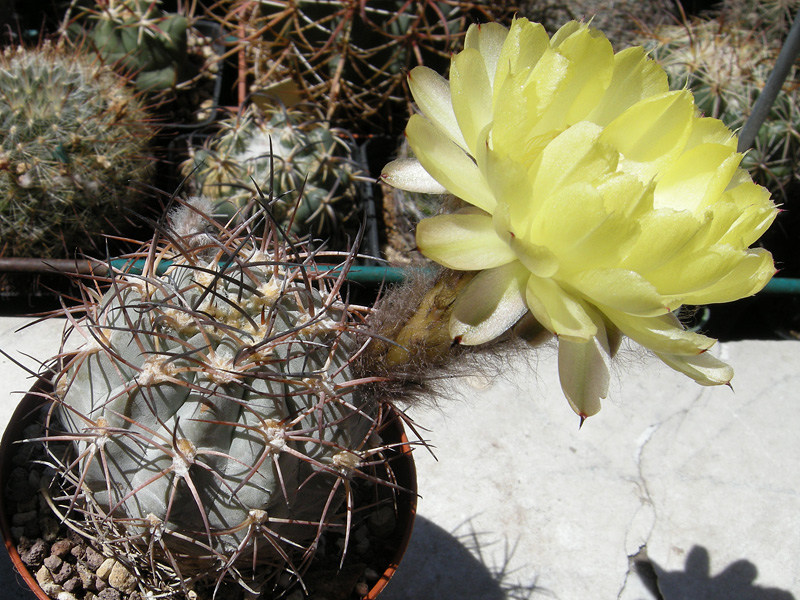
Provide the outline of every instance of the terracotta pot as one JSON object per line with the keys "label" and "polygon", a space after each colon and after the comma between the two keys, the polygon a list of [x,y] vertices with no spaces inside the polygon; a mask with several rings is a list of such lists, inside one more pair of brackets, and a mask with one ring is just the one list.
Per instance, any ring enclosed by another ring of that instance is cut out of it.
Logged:
{"label": "terracotta pot", "polygon": [[[389,541],[394,549],[393,553],[380,578],[362,600],[375,600],[392,578],[407,548],[411,535],[416,512],[417,494],[416,471],[411,448],[403,427],[402,420],[394,409],[390,409],[387,413],[380,431],[382,439],[388,444],[398,444],[398,456],[390,461],[398,485],[409,492],[397,491],[395,500],[398,518],[396,528]],[[25,428],[37,422],[42,408],[50,404],[47,394],[53,390],[49,380],[41,378],[21,400],[11,418],[0,443],[0,527],[8,553],[15,569],[39,600],[52,600],[40,587],[34,576],[23,563],[11,534],[11,518],[6,509],[5,492],[11,471],[15,466],[12,460],[14,452],[12,446],[18,440],[23,439]]]}

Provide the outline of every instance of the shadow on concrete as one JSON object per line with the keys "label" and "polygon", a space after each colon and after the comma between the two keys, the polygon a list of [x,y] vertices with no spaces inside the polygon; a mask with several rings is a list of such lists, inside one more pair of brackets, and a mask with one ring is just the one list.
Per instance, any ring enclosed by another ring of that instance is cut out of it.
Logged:
{"label": "shadow on concrete", "polygon": [[711,568],[708,550],[700,546],[694,546],[687,555],[684,571],[667,571],[651,560],[636,561],[636,570],[643,582],[658,600],[702,599],[707,600],[796,600],[792,593],[775,588],[762,587],[754,584],[759,572],[754,564],[744,559],[733,562],[715,576],[711,576]]}
{"label": "shadow on concrete", "polygon": [[381,600],[485,600],[529,600],[534,591],[543,592],[533,582],[520,581],[513,567],[515,546],[506,540],[497,540],[486,533],[476,532],[468,521],[453,532],[448,532],[423,517],[417,515],[413,534],[406,554],[395,576],[381,596]]}

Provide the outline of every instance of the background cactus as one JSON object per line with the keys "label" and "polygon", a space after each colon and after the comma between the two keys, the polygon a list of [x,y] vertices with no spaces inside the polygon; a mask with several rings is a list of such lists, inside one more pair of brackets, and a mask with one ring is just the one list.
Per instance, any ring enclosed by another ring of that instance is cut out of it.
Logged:
{"label": "background cactus", "polygon": [[367,179],[354,159],[355,146],[346,132],[329,127],[314,108],[308,105],[286,108],[278,105],[262,108],[252,103],[241,112],[222,121],[217,132],[205,140],[202,147],[189,146],[190,157],[182,166],[183,173],[190,177],[190,185],[215,203],[215,213],[228,218],[239,216],[246,218],[256,205],[252,200],[258,196],[253,180],[260,189],[271,189],[274,200],[270,209],[275,218],[294,233],[342,240],[357,231],[360,213],[359,182]]}
{"label": "background cactus", "polygon": [[227,7],[226,26],[239,35],[249,72],[250,91],[273,93],[290,90],[285,98],[298,98],[323,104],[326,119],[357,133],[399,133],[405,124],[411,99],[405,85],[405,77],[410,68],[423,63],[437,70],[448,67],[451,52],[458,47],[469,23],[510,20],[517,5],[507,0],[491,2],[480,0],[394,0],[390,1],[358,0],[339,1],[325,0],[229,0],[221,3]]}
{"label": "background cactus", "polygon": [[[187,56],[187,43],[190,20],[185,15],[165,12],[160,8],[161,0],[97,0],[96,4],[82,11],[71,26],[71,37],[77,38],[82,45],[85,34],[89,48],[98,53],[104,61],[134,78],[138,90],[159,91],[170,89],[194,75],[194,69]],[[81,22],[89,31],[84,33]]]}
{"label": "background cactus", "polygon": [[[169,592],[171,597],[211,597],[211,592],[231,581],[253,592],[285,588],[288,579],[299,579],[311,560],[324,531],[332,527],[342,531],[346,548],[356,489],[388,482],[369,474],[370,465],[382,465],[392,475],[378,431],[385,407],[377,397],[359,392],[370,378],[355,378],[352,365],[368,336],[363,324],[367,310],[347,305],[338,293],[344,277],[319,270],[301,245],[284,241],[271,226],[263,238],[252,237],[246,227],[229,231],[207,216],[208,201],[195,200],[172,214],[172,225],[134,256],[147,259],[142,276],[117,274],[105,296],[85,287],[85,318],[73,322],[74,332],[86,341],[76,355],[69,355],[54,379],[57,409],[49,425],[50,443],[74,439],[74,452],[56,461],[67,491],[55,499],[61,512],[78,517],[74,523],[121,555],[129,571],[138,575],[142,592]],[[173,261],[163,275],[157,275],[165,260]]]}
{"label": "background cactus", "polygon": [[123,79],[87,58],[65,53],[57,46],[45,45],[37,49],[7,49],[0,57],[0,128],[4,133],[0,148],[0,254],[7,256],[69,257],[78,249],[88,249],[98,242],[102,233],[112,233],[129,218],[129,210],[137,205],[139,197],[132,184],[146,178],[148,171],[148,146],[153,130],[141,101],[130,91]]}

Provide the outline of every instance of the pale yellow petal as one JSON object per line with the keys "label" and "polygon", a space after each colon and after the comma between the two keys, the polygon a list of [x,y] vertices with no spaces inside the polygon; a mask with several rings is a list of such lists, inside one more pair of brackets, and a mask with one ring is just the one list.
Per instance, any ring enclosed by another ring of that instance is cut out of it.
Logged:
{"label": "pale yellow petal", "polygon": [[685,356],[656,353],[657,357],[670,367],[688,376],[700,384],[708,386],[715,385],[727,385],[733,377],[733,371],[732,367],[709,353],[705,352],[694,356]]}
{"label": "pale yellow petal", "polygon": [[607,398],[609,386],[610,349],[603,329],[599,327],[597,334],[584,342],[560,338],[558,344],[558,365],[559,377],[562,389],[573,411],[583,418],[595,415],[601,408],[601,399]]}
{"label": "pale yellow petal", "polygon": [[560,130],[552,128],[543,117],[558,99],[560,90],[567,76],[569,63],[567,59],[547,48],[533,68],[508,75],[495,90],[494,117],[492,139],[494,147],[514,156],[517,160],[527,163],[546,146]]}
{"label": "pale yellow petal", "polygon": [[484,214],[456,214],[438,215],[424,219],[417,225],[416,236],[417,246],[424,255],[442,265],[455,270],[477,270],[494,268],[516,260],[516,254],[496,235],[491,216]]}
{"label": "pale yellow petal", "polygon": [[602,128],[589,122],[581,122],[564,131],[549,143],[542,153],[540,159],[531,166],[531,175],[537,194],[547,197],[555,193],[564,186],[575,183],[592,183],[603,176],[616,171],[618,155],[612,147],[601,141]]}
{"label": "pale yellow petal", "polygon": [[693,118],[692,133],[686,145],[685,151],[689,150],[697,146],[708,143],[725,145],[735,151],[737,148],[738,140],[736,136],[723,122],[718,119],[708,117],[698,118],[700,117]]}
{"label": "pale yellow petal", "polygon": [[694,108],[692,96],[688,91],[661,94],[647,98],[635,104],[614,119],[603,131],[603,140],[617,149],[623,156],[621,166],[625,171],[636,174],[644,183],[648,183],[659,175],[660,171],[669,164],[682,152],[691,133]]}
{"label": "pale yellow petal", "polygon": [[411,71],[408,77],[409,88],[419,109],[427,119],[443,132],[454,142],[463,148],[468,149],[460,129],[453,108],[449,81],[428,67],[418,66]]}
{"label": "pale yellow petal", "polygon": [[573,19],[561,26],[554,34],[551,39],[550,43],[553,48],[558,48],[566,39],[575,34],[587,30],[589,26],[586,24]]}
{"label": "pale yellow petal", "polygon": [[[524,18],[515,18],[505,39],[497,63],[493,85],[493,100],[495,104],[505,93],[501,94],[506,80],[510,75],[518,76],[529,72],[538,62],[544,53],[550,49],[550,40],[543,26],[538,23],[533,23]],[[523,79],[520,83],[525,83]]]}
{"label": "pale yellow petal", "polygon": [[450,83],[453,109],[470,153],[475,157],[480,134],[492,120],[492,96],[491,81],[486,71],[486,65],[482,56],[476,49],[468,48],[455,55],[451,63]]}
{"label": "pale yellow petal", "polygon": [[666,72],[654,61],[646,56],[645,51],[640,47],[631,47],[617,53],[614,57],[614,69],[612,78],[607,90],[598,104],[586,118],[592,122],[605,126],[622,113],[637,102],[646,98],[667,92],[669,88]]}
{"label": "pale yellow petal", "polygon": [[680,295],[681,303],[690,304],[710,304],[728,302],[751,296],[762,290],[774,275],[776,271],[771,254],[766,249],[756,248],[748,251],[740,261],[726,274],[712,285],[699,291]]}
{"label": "pale yellow petal", "polygon": [[767,189],[752,182],[745,182],[725,192],[718,202],[707,209],[712,215],[712,223],[706,234],[705,243],[709,245],[720,243],[725,243],[740,248],[747,248],[760,238],[777,216],[778,210],[771,200]]}
{"label": "pale yellow petal", "polygon": [[622,333],[641,345],[656,352],[681,355],[697,355],[707,350],[716,343],[716,340],[697,333],[687,331],[673,313],[655,317],[635,317],[619,311],[603,307],[602,312]]}
{"label": "pale yellow petal", "polygon": [[[533,274],[539,277],[551,277],[558,272],[560,264],[559,256],[552,250],[548,247],[525,238],[518,236],[510,236],[508,243],[510,248],[521,263]],[[495,217],[496,230],[500,221],[499,217],[504,213],[496,210]]]}
{"label": "pale yellow petal", "polygon": [[480,154],[479,163],[483,168],[487,183],[495,198],[501,198],[507,214],[508,222],[502,225],[509,231],[513,231],[518,235],[524,235],[535,216],[539,212],[544,196],[539,193],[534,194],[533,184],[528,174],[526,165],[512,159],[507,155],[489,150]]}
{"label": "pale yellow petal", "polygon": [[564,187],[547,199],[537,212],[530,230],[525,239],[532,243],[537,243],[550,249],[558,259],[561,269],[567,273],[616,265],[625,249],[637,236],[638,224],[621,213],[608,213],[604,206],[604,199],[592,185],[585,183],[577,183]]}
{"label": "pale yellow petal", "polygon": [[545,118],[552,119],[554,127],[569,126],[583,119],[592,112],[606,91],[612,79],[614,68],[614,53],[611,44],[602,32],[584,25],[572,26],[568,25],[560,29],[551,39],[551,47],[570,61],[569,73],[565,85],[559,93],[558,103],[553,105],[553,109]]}
{"label": "pale yellow petal", "polygon": [[629,219],[618,213],[610,213],[591,230],[586,232],[582,238],[574,240],[562,257],[561,266],[563,271],[574,272],[581,269],[600,268],[619,264],[628,247],[633,244],[638,236],[638,225],[636,221]]}
{"label": "pale yellow petal", "polygon": [[691,253],[696,246],[692,244],[703,228],[703,222],[690,212],[667,209],[659,209],[643,215],[638,221],[640,232],[634,244],[629,247],[620,265],[624,268],[646,274],[676,260],[680,255]]}
{"label": "pale yellow petal", "polygon": [[426,171],[417,159],[396,159],[385,166],[382,171],[381,176],[381,180],[394,187],[411,192],[439,194],[444,194],[447,190]]}
{"label": "pale yellow petal", "polygon": [[700,211],[710,204],[718,200],[727,187],[737,169],[742,156],[728,146],[717,144],[703,144],[684,153],[664,170],[655,188],[654,205],[658,208],[666,207],[681,210]]}
{"label": "pale yellow petal", "polygon": [[525,298],[525,289],[529,273],[519,262],[513,262],[506,265],[483,271],[475,276],[460,294],[453,307],[449,330],[452,339],[463,345],[477,345],[491,341],[515,325],[528,310]]}
{"label": "pale yellow petal", "polygon": [[633,271],[615,268],[606,268],[580,272],[569,277],[569,283],[587,299],[590,303],[607,306],[635,316],[648,317],[660,315],[669,312],[664,300],[655,287],[639,274]]}
{"label": "pale yellow petal", "polygon": [[578,341],[587,341],[597,333],[597,326],[590,314],[590,308],[580,299],[564,290],[555,280],[531,275],[526,290],[526,297],[527,303],[534,317],[546,328],[562,338]]}
{"label": "pale yellow petal", "polygon": [[489,189],[479,169],[471,157],[426,119],[419,115],[414,115],[410,118],[406,131],[410,146],[425,170],[429,173],[452,194],[485,211],[491,212],[496,204],[496,200]]}
{"label": "pale yellow petal", "polygon": [[602,196],[605,208],[610,213],[619,213],[629,220],[636,220],[647,214],[653,210],[653,200],[654,184],[645,184],[633,175],[620,171],[608,174],[598,180],[595,186]]}
{"label": "pale yellow petal", "polygon": [[510,31],[500,23],[487,23],[470,25],[465,36],[464,49],[474,49],[478,51],[484,62],[485,66],[485,70],[488,75],[490,83],[494,81],[498,63],[503,49],[504,43]]}
{"label": "pale yellow petal", "polygon": [[691,293],[703,291],[714,285],[729,274],[747,256],[743,250],[727,245],[721,244],[705,248],[701,248],[689,254],[682,253],[674,259],[657,269],[651,271],[646,274],[647,279],[665,296],[671,295],[689,297]]}
{"label": "pale yellow petal", "polygon": [[523,215],[517,218],[509,205],[500,202],[493,213],[493,221],[496,235],[508,245],[516,256],[529,271],[541,277],[550,277],[557,272],[559,265],[558,259],[552,250],[525,235],[529,218]]}

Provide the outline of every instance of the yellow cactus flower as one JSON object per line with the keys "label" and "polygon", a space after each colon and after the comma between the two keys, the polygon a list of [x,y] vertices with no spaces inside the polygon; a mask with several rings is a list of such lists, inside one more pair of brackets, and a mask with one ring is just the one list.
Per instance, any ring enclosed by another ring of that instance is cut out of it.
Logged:
{"label": "yellow cactus flower", "polygon": [[470,205],[467,209],[422,220],[417,229],[417,246],[426,256],[452,270],[479,271],[455,301],[449,334],[462,344],[482,344],[506,331],[528,313],[558,338],[560,382],[572,407],[583,418],[597,412],[608,388],[608,363],[621,333],[653,351],[663,362],[706,386],[730,382],[733,369],[706,352],[716,340],[685,329],[673,312],[682,305],[727,302],[751,295],[763,288],[775,272],[772,257],[765,249],[749,248],[769,226],[778,212],[766,189],[755,184],[741,167],[735,135],[719,121],[699,115],[689,90],[669,91],[665,72],[638,47],[615,53],[605,35],[583,23],[569,22],[550,39],[541,25],[519,18],[508,29],[496,23],[469,27],[464,50],[452,58],[449,81],[426,67],[417,67],[409,74],[410,87],[421,114],[411,116],[405,133],[416,158],[397,160],[387,165],[382,176],[391,185],[413,191],[454,194]]}

